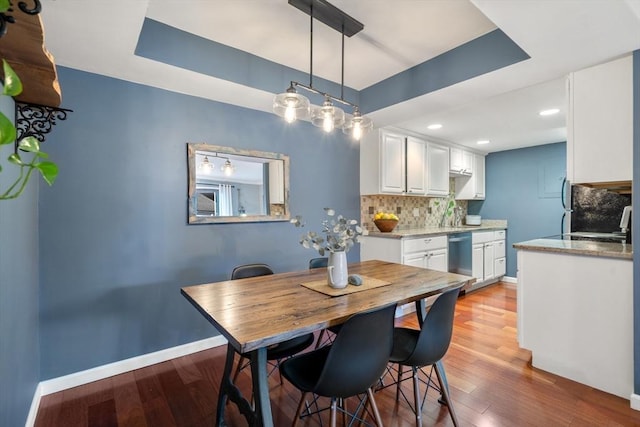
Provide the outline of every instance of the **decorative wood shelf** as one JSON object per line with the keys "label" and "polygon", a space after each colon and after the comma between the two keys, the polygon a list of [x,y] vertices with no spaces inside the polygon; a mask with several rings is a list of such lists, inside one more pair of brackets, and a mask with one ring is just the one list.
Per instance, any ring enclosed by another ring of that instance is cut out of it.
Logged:
{"label": "decorative wood shelf", "polygon": [[48,52],[44,44],[44,29],[39,15],[30,15],[19,12],[15,15],[15,23],[8,25],[6,34],[0,38],[0,59],[5,59],[13,67],[23,84],[23,92],[14,99],[18,101],[30,104],[37,104],[50,107],[59,107],[62,101],[60,85],[58,81],[56,68],[53,56]]}

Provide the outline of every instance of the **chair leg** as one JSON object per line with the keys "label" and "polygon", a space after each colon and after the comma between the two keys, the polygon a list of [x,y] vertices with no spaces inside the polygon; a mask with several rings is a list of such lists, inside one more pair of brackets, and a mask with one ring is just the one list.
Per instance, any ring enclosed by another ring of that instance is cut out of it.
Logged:
{"label": "chair leg", "polygon": [[237,378],[239,374],[247,360],[247,358],[241,355],[240,355],[234,376],[233,377],[233,383],[236,384],[237,382]]}
{"label": "chair leg", "polygon": [[442,397],[444,398],[452,420],[455,427],[458,427],[459,425],[456,415],[454,411],[448,388],[448,384],[443,380],[445,379],[444,366],[436,363],[434,366],[437,378],[441,389]]}
{"label": "chair leg", "polygon": [[292,427],[294,427],[297,425],[298,421],[300,418],[304,405],[306,397],[308,393],[309,392],[303,392],[299,403],[292,423]]}
{"label": "chair leg", "polygon": [[316,344],[315,349],[318,349],[320,346],[322,342],[323,337],[326,332],[326,329],[322,329],[319,334],[318,337]]}
{"label": "chair leg", "polygon": [[403,372],[402,366],[399,364],[398,365],[398,378],[396,386],[396,402],[399,400],[400,388],[402,380],[402,376]]}
{"label": "chair leg", "polygon": [[371,405],[375,420],[378,427],[383,427],[383,425],[379,411],[376,403],[375,400],[373,392],[371,388],[370,387],[367,391],[368,397],[368,401]]}
{"label": "chair leg", "polygon": [[419,376],[419,371],[417,367],[412,367],[413,378],[414,400],[414,404],[416,423],[416,427],[422,427],[422,418],[420,401]]}
{"label": "chair leg", "polygon": [[330,427],[336,427],[337,409],[337,401],[336,397],[331,399],[330,420]]}

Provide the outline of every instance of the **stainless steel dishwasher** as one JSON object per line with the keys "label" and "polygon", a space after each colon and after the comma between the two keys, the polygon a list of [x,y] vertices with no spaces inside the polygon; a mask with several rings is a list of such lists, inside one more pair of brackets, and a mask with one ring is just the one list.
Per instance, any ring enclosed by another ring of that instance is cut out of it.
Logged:
{"label": "stainless steel dishwasher", "polygon": [[449,272],[472,276],[472,232],[463,232],[448,235],[448,268]]}

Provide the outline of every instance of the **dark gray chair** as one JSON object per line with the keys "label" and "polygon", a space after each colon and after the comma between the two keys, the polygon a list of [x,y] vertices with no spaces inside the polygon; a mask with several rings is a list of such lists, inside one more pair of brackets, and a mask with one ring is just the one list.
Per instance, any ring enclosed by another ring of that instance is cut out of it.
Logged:
{"label": "dark gray chair", "polygon": [[[287,340],[271,346],[267,350],[267,361],[275,361],[275,366],[278,366],[280,360],[287,358],[304,350],[312,345],[314,341],[314,336],[312,332],[304,335]],[[234,268],[231,274],[231,279],[233,280],[259,276],[271,275],[275,273],[267,264],[259,263],[241,265]],[[250,354],[241,354],[233,379],[234,384],[241,370],[242,370],[250,365]]]}
{"label": "dark gray chair", "polygon": [[[456,302],[462,285],[444,292],[436,299],[423,320],[420,330],[405,328],[395,328],[394,335],[393,351],[389,360],[392,364],[398,364],[396,381],[390,385],[396,385],[396,402],[401,394],[414,411],[416,418],[416,426],[422,426],[422,410],[426,397],[426,390],[424,396],[421,400],[419,386],[421,382],[437,390],[441,393],[441,403],[446,405],[455,427],[459,425],[450,396],[442,359],[446,353],[451,341]],[[402,381],[413,378],[413,405],[400,388]],[[431,375],[434,370],[438,381],[438,387],[432,382]],[[431,365],[431,371],[428,375],[421,369]],[[409,370],[413,374],[409,377],[403,378],[403,374]],[[419,379],[420,373],[426,375],[426,380]],[[405,371],[403,367],[411,368]]]}
{"label": "dark gray chair", "polygon": [[283,376],[303,393],[293,423],[294,427],[302,413],[307,394],[311,393],[331,399],[331,426],[335,426],[339,400],[341,413],[346,414],[344,399],[353,396],[366,394],[367,402],[364,397],[353,414],[349,414],[356,420],[364,421],[366,403],[370,404],[376,424],[382,426],[381,420],[373,394],[372,387],[378,380],[387,365],[392,348],[395,309],[396,305],[392,304],[377,309],[352,315],[344,324],[332,344],[310,352],[294,356],[282,362],[280,368]]}
{"label": "dark gray chair", "polygon": [[326,268],[328,265],[328,258],[326,257],[319,257],[317,258],[313,258],[309,260],[309,269],[322,268]]}

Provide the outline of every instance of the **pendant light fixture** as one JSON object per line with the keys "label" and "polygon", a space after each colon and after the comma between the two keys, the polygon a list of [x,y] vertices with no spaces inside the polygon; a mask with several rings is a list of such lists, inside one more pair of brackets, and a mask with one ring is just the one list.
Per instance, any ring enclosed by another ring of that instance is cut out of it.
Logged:
{"label": "pendant light fixture", "polygon": [[202,172],[208,174],[212,172],[213,168],[213,164],[209,161],[208,156],[205,155],[203,160],[200,164],[199,167]]}
{"label": "pendant light fixture", "polygon": [[226,162],[224,164],[221,168],[221,169],[225,176],[229,176],[232,175],[235,169],[235,168],[231,163],[229,159],[227,158]]}
{"label": "pendant light fixture", "polygon": [[[330,133],[336,128],[341,128],[345,134],[351,135],[355,140],[360,140],[363,134],[373,127],[373,123],[371,119],[361,114],[358,106],[344,99],[344,36],[350,37],[362,30],[364,25],[325,0],[289,0],[289,3],[310,16],[310,63],[309,82],[308,86],[292,80],[288,89],[284,92],[275,96],[273,104],[274,113],[285,119],[288,123],[292,123],[296,120],[309,118],[314,126],[321,127],[325,132]],[[341,89],[340,97],[313,88],[313,22],[315,18],[342,34]],[[311,106],[308,98],[296,92],[296,88],[301,88],[324,97],[323,106]],[[335,106],[334,101],[354,108],[351,117],[345,118],[344,110]]]}
{"label": "pendant light fixture", "polygon": [[[235,166],[231,163],[230,158],[218,155],[218,153],[213,153],[213,158],[219,158],[226,161],[220,167],[220,171],[226,176],[232,175],[235,170]],[[210,174],[214,172],[216,166],[213,162],[209,160],[208,155],[205,155],[203,161],[197,166],[203,173]]]}

